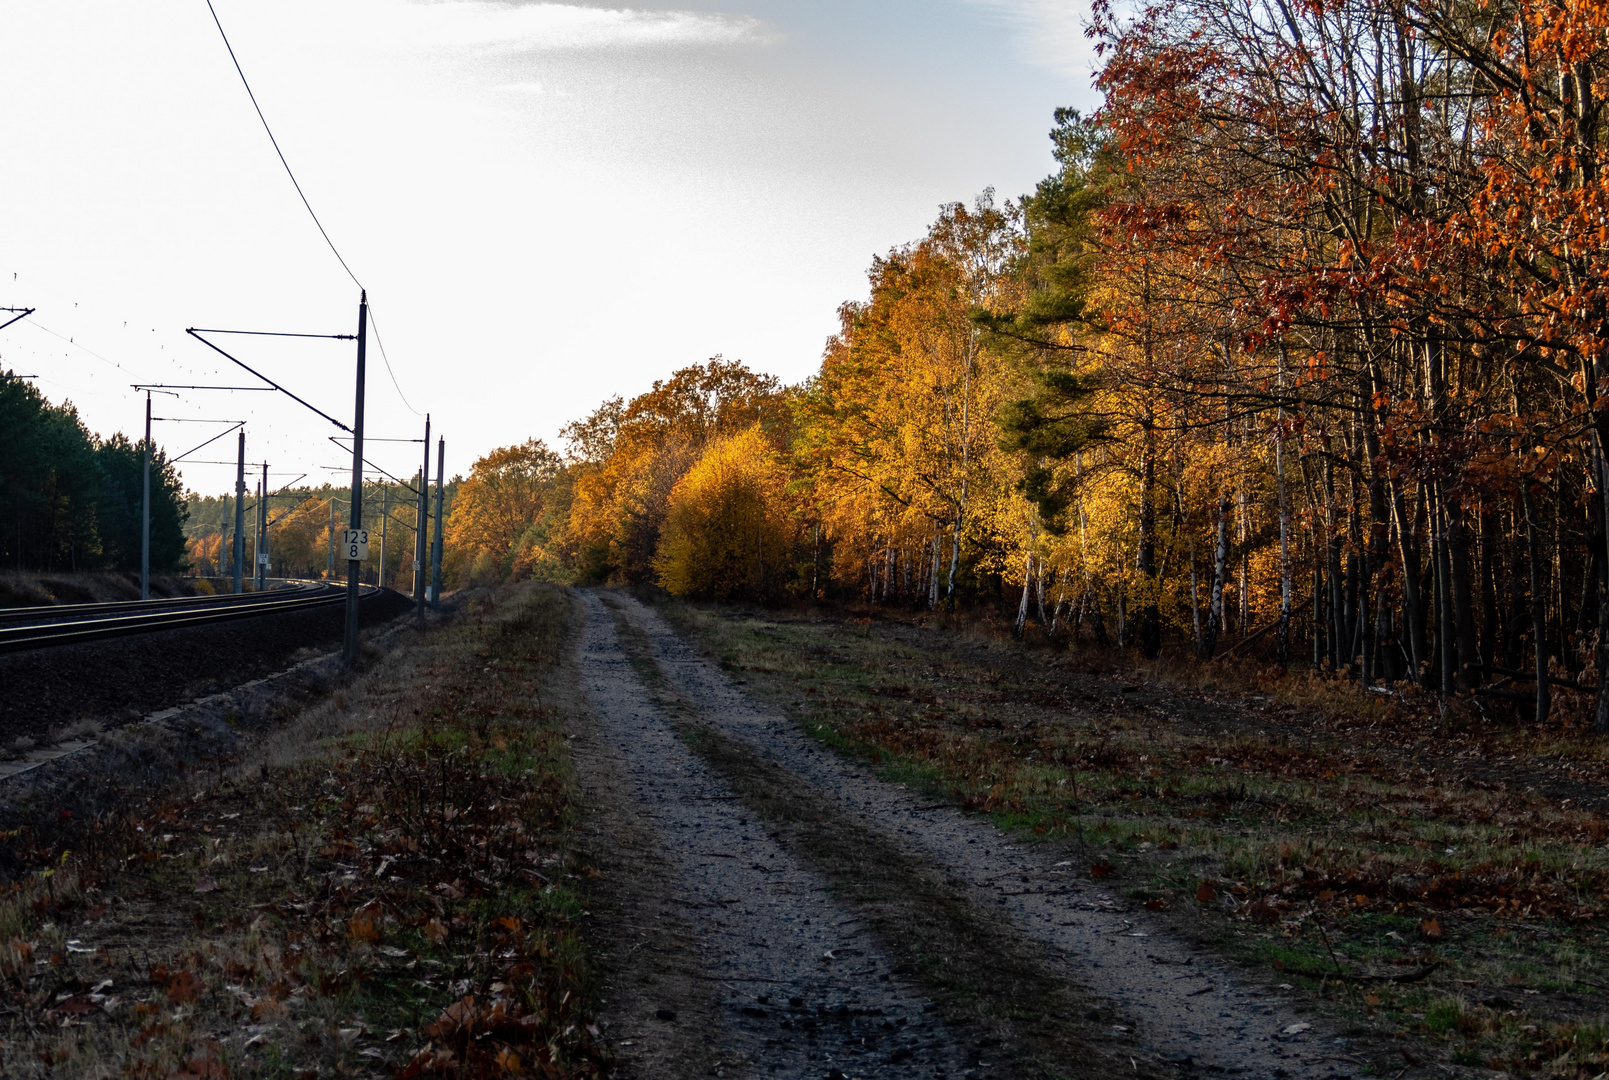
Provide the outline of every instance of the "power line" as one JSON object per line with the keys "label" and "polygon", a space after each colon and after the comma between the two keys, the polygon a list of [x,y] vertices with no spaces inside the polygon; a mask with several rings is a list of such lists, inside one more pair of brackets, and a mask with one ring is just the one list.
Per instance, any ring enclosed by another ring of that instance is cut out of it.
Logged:
{"label": "power line", "polygon": [[401,390],[397,379],[392,369],[377,326],[372,302],[369,308],[369,328],[373,333],[384,364],[395,389],[406,408],[416,416],[424,415],[414,408]]}
{"label": "power line", "polygon": [[208,7],[232,61],[265,130],[286,172],[313,221],[343,269],[359,288],[363,289],[362,283],[358,280],[336,247],[318,218],[287,161],[261,109],[217,15],[211,0],[207,0]]}
{"label": "power line", "polygon": [[126,372],[130,370],[119,363],[112,361],[76,342],[75,338],[61,334],[44,326],[36,320],[32,320],[29,325],[63,341],[107,365]]}
{"label": "power line", "polygon": [[[217,15],[211,0],[207,0],[209,9],[232,61],[266,133],[297,193],[322,236],[348,276],[360,289],[364,288],[344,259],[317,216],[287,161],[261,109]],[[413,408],[403,392],[391,366],[376,326],[374,334],[382,359],[395,389],[406,408],[416,415],[423,415]],[[371,304],[369,317],[372,325],[374,317]]]}

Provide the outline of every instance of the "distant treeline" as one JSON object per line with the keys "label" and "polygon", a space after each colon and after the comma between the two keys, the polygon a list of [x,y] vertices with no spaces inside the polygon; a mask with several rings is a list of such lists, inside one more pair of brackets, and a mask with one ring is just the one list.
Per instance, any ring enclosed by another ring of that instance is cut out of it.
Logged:
{"label": "distant treeline", "polygon": [[[141,552],[142,446],[119,433],[104,441],[87,430],[71,403],[52,405],[33,387],[9,371],[0,374],[0,566],[32,570],[139,570]],[[186,513],[180,481],[162,451],[155,452],[152,465],[151,570],[170,573],[184,568],[186,554],[184,527]]]}
{"label": "distant treeline", "polygon": [[[350,486],[325,484],[274,491],[266,502],[270,575],[276,577],[323,578],[333,563],[332,528],[336,536],[349,525]],[[364,565],[364,580],[411,592],[418,506],[416,492],[409,484],[369,482],[364,495],[363,521],[370,534],[371,559]],[[187,496],[189,561],[201,574],[227,576],[232,573],[236,505],[233,496],[203,496],[193,493]],[[244,503],[243,566],[248,577],[256,563],[259,516],[256,492],[249,492]],[[450,512],[458,480],[445,485],[446,512]],[[431,518],[426,536],[434,536],[434,484],[429,488]],[[345,578],[346,562],[335,563],[335,576]]]}

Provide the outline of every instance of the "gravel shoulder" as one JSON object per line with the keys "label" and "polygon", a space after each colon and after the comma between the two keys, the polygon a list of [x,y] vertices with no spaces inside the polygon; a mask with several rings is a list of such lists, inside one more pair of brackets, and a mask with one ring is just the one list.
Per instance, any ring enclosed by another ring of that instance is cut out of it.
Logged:
{"label": "gravel shoulder", "polygon": [[[995,989],[1014,978],[1054,985],[1067,1006],[1086,1005],[1071,1021],[1052,1010],[1023,1024],[1002,1016],[1010,1002],[936,978],[926,980],[946,1017],[975,1041],[978,1033],[1017,1065],[999,1075],[1057,1074],[1101,1075],[1120,1059],[1130,1075],[1182,1073],[1197,1068],[1234,1075],[1325,1078],[1353,1076],[1359,1065],[1321,1024],[1298,1015],[1282,998],[1251,986],[1067,864],[1049,852],[1021,847],[980,818],[923,802],[913,791],[880,779],[818,745],[792,721],[753,702],[714,664],[678,636],[651,610],[628,596],[606,595],[625,637],[636,632],[667,683],[666,694],[685,710],[683,740],[723,743],[703,758],[748,754],[761,763],[756,770],[773,789],[791,787],[820,803],[842,833],[900,857],[946,896],[910,897],[909,909],[895,913],[905,920],[931,918],[933,907],[963,907],[957,918],[970,929],[983,926],[1017,947],[994,956]],[[677,828],[679,843],[706,851],[722,851],[698,838],[703,825],[691,821]],[[897,965],[913,951],[894,926],[882,925],[878,938],[893,945]],[[670,754],[668,721],[635,735],[657,740],[657,753]],[[588,640],[596,640],[601,602],[587,596]],[[823,866],[820,837],[795,845],[816,866]],[[627,665],[612,659],[615,682],[627,678]],[[736,874],[724,879],[733,892],[748,885]],[[725,835],[747,836],[742,825],[728,821]],[[969,1075],[988,1075],[974,1052]]]}
{"label": "gravel shoulder", "polygon": [[[619,887],[602,884],[600,891],[625,921],[602,932],[616,941],[614,956],[605,962],[602,1017],[623,1077],[712,1075],[906,1077],[959,1076],[968,1072],[968,1051],[935,1016],[920,987],[893,972],[894,963],[864,922],[746,806],[740,793],[689,749],[620,646],[613,622],[596,594],[583,593],[586,620],[577,661],[594,727],[576,734],[578,768],[593,807],[606,815],[593,827],[613,834],[616,851],[600,860],[606,871],[635,878]],[[652,956],[643,964],[629,956],[639,943]]]}

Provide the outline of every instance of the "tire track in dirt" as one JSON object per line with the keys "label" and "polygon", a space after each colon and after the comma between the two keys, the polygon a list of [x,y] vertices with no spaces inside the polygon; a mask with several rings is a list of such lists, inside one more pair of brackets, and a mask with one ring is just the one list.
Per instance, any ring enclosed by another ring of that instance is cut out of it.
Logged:
{"label": "tire track in dirt", "polygon": [[647,638],[660,669],[709,726],[831,799],[850,822],[884,836],[931,864],[951,884],[960,885],[976,909],[1008,922],[1068,981],[1085,985],[1107,1002],[1115,1019],[1102,1034],[1121,1043],[1137,1040],[1166,1062],[1221,1074],[1331,1080],[1353,1076],[1361,1065],[1323,1025],[1300,1017],[1278,996],[1245,984],[1228,970],[1175,938],[1065,863],[1011,842],[985,820],[945,807],[926,805],[906,788],[885,781],[817,745],[792,720],[754,704],[713,664],[677,636],[652,610],[629,597],[610,595],[611,605]]}
{"label": "tire track in dirt", "polygon": [[[625,898],[646,901],[657,894],[665,918],[689,928],[704,974],[716,990],[720,1031],[692,1038],[665,1030],[682,1020],[675,999],[657,1005],[654,1017],[610,1017],[622,1076],[694,1075],[887,1078],[892,1080],[985,1074],[969,1067],[967,1049],[950,1035],[917,988],[891,972],[890,960],[862,920],[831,896],[826,882],[776,839],[726,782],[682,743],[619,645],[612,619],[594,593],[581,593],[586,622],[578,647],[579,676],[604,746],[588,751],[594,761],[615,760],[616,797],[634,804],[609,808],[635,818],[638,835],[658,833],[660,848],[654,859],[631,864],[650,872],[656,863],[666,879],[656,883],[633,882]],[[671,1061],[651,1044],[673,1039],[684,1053],[705,1053],[703,1062]],[[681,980],[700,977],[683,957]],[[646,1031],[620,1030],[641,1022]]]}

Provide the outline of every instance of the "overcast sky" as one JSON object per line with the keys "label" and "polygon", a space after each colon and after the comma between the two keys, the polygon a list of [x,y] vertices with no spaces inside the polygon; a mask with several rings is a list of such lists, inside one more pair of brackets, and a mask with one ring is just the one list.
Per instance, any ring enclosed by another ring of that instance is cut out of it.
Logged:
{"label": "overcast sky", "polygon": [[[219,17],[301,186],[368,296],[399,391],[370,347],[368,434],[418,438],[426,409],[447,441],[449,475],[491,448],[537,435],[556,445],[557,428],[612,394],[634,395],[674,369],[720,354],[794,382],[813,372],[841,301],[864,296],[870,257],[921,235],[940,205],[994,186],[1004,198],[1023,194],[1052,169],[1048,131],[1055,106],[1094,107],[1083,0],[748,0],[634,6],[432,0],[213,0]],[[276,159],[202,0],[75,0],[71,3],[1,0],[0,98],[7,102],[0,170],[6,217],[0,249],[0,306],[36,306],[37,314],[0,332],[0,365],[31,376],[52,401],[73,400],[94,432],[137,431],[144,407],[130,382],[249,384],[251,379],[184,334],[186,326],[321,333],[352,333],[359,291],[326,246]],[[189,392],[157,401],[157,416],[248,420],[248,459],[270,461],[276,482],[339,478],[332,426],[278,394]],[[353,407],[351,343],[235,338],[236,355],[346,422]],[[155,436],[175,456],[219,429],[163,421]],[[231,487],[231,467],[196,463],[182,469],[188,486],[211,494]],[[400,477],[413,471],[416,449],[390,442],[365,456]],[[197,454],[199,461],[232,459],[233,437]]]}

